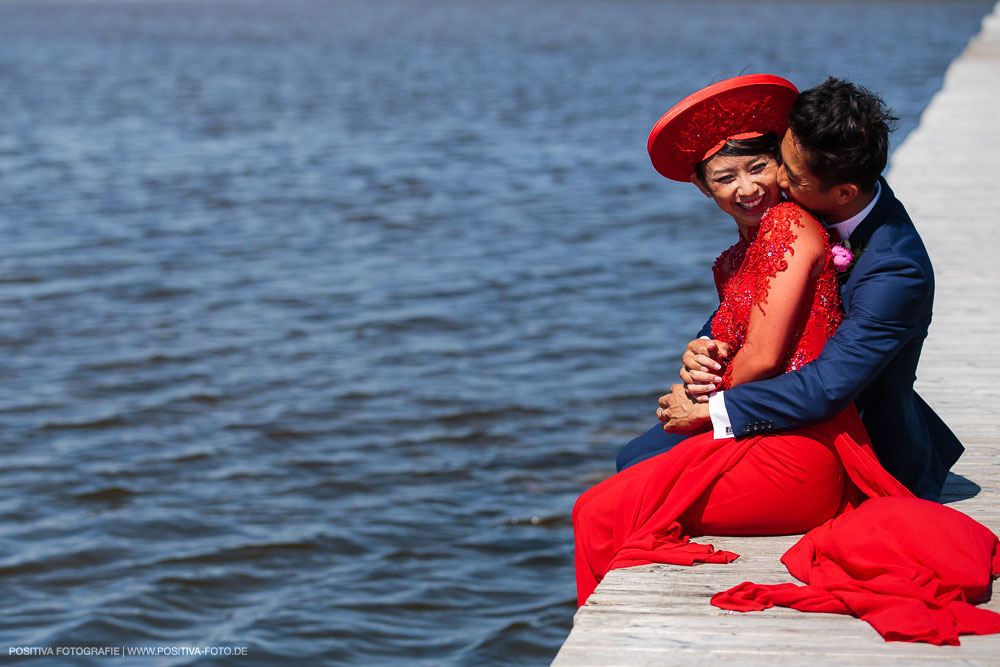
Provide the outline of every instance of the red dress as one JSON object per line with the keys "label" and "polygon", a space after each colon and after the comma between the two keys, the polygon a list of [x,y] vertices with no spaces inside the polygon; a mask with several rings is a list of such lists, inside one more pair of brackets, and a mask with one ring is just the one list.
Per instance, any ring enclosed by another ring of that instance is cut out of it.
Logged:
{"label": "red dress", "polygon": [[[689,541],[691,535],[772,535],[804,533],[872,496],[913,496],[878,463],[856,409],[852,405],[832,420],[793,431],[736,439],[714,439],[712,432],[695,435],[666,452],[628,468],[583,493],[573,510],[578,601],[582,605],[610,569],[653,563],[692,564],[702,562],[730,562],[739,555]],[[780,204],[764,215],[756,240],[731,247],[716,261],[715,270],[721,303],[713,324],[713,335],[737,350],[725,373],[722,388],[728,387],[748,340],[765,338],[772,333],[754,322],[754,308],[763,313],[770,307],[790,313],[779,334],[788,342],[784,352],[783,371],[793,371],[815,359],[841,320],[837,282],[825,230],[794,204]],[[814,279],[787,280],[802,264],[794,266],[797,237],[817,239],[817,229],[825,254],[825,265]],[[788,308],[790,298],[798,299],[796,307]]]}

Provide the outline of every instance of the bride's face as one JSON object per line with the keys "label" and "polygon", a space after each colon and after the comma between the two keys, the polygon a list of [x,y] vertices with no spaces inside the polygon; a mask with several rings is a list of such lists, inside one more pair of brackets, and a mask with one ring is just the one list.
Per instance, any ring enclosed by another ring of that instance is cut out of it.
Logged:
{"label": "bride's face", "polygon": [[779,164],[773,156],[765,154],[746,156],[715,156],[706,163],[704,169],[704,182],[700,183],[695,179],[696,185],[715,200],[716,204],[735,219],[741,231],[749,227],[758,227],[765,211],[780,202],[780,190],[777,183]]}

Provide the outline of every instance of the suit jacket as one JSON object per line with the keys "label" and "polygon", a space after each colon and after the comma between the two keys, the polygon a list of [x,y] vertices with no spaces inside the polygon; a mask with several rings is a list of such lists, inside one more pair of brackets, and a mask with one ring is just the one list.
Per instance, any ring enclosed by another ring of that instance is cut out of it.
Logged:
{"label": "suit jacket", "polygon": [[913,389],[920,352],[931,320],[934,289],[933,270],[921,238],[901,203],[882,178],[882,192],[874,208],[852,233],[849,241],[856,255],[855,265],[840,289],[845,317],[834,336],[827,341],[819,358],[797,371],[731,388],[725,392],[725,404],[736,437],[793,429],[832,418],[854,400],[869,433],[874,449],[885,468],[919,497],[937,500],[948,471],[964,450],[959,440]]}

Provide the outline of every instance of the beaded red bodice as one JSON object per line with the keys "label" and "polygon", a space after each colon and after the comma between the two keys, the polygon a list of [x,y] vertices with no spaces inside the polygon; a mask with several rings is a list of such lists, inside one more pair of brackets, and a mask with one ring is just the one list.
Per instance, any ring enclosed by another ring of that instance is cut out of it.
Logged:
{"label": "beaded red bodice", "polygon": [[[752,308],[763,310],[770,298],[781,298],[781,294],[770,294],[770,279],[788,267],[786,256],[793,254],[792,244],[797,237],[795,229],[808,224],[820,224],[808,215],[802,223],[802,210],[794,204],[782,203],[770,209],[763,217],[756,239],[748,243],[742,239],[719,256],[712,268],[721,302],[712,324],[713,338],[730,343],[735,354],[744,345]],[[812,307],[799,313],[783,363],[782,372],[797,370],[817,357],[827,339],[834,333],[842,318],[837,280],[828,241],[823,233],[827,261],[818,276],[811,280],[807,288],[807,298]],[[724,373],[720,389],[729,388],[731,381],[732,362]]]}
{"label": "beaded red bodice", "polygon": [[727,285],[730,279],[737,275],[738,270],[743,262],[750,243],[741,236],[738,242],[727,249],[717,257],[712,267],[715,283],[719,297],[720,303],[724,300]]}

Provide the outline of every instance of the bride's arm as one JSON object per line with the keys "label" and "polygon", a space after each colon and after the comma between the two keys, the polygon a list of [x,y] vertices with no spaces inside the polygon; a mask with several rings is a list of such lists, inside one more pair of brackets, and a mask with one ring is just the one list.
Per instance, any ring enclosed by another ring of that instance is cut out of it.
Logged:
{"label": "bride's arm", "polygon": [[798,219],[791,219],[787,226],[778,221],[761,232],[765,251],[760,264],[753,269],[757,272],[755,293],[744,344],[730,363],[728,387],[776,376],[782,372],[793,332],[804,308],[812,307],[808,285],[819,273],[826,261],[825,230],[800,208],[799,213]]}

